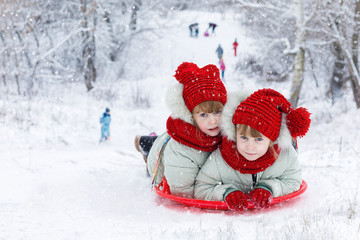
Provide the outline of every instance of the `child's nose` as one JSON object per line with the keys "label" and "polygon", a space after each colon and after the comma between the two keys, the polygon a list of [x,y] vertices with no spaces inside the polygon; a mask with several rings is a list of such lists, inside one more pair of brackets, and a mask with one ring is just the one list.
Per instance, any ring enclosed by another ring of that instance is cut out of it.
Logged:
{"label": "child's nose", "polygon": [[217,121],[217,117],[215,115],[211,114],[210,114],[209,118],[209,122],[212,123],[216,123]]}
{"label": "child's nose", "polygon": [[256,147],[255,146],[252,141],[248,141],[246,146],[247,148],[247,150],[252,150]]}

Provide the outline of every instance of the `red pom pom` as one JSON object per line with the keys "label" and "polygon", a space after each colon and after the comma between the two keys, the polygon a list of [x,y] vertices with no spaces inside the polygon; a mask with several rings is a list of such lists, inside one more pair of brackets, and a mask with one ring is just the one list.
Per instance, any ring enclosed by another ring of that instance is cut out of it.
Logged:
{"label": "red pom pom", "polygon": [[180,83],[184,84],[184,81],[188,80],[188,78],[183,76],[183,72],[184,73],[188,71],[193,71],[199,69],[197,65],[193,63],[187,62],[183,62],[183,63],[179,65],[176,71],[174,76]]}
{"label": "red pom pom", "polygon": [[297,137],[303,137],[308,131],[311,123],[310,114],[307,109],[301,107],[297,109],[291,109],[291,110],[287,115],[287,123],[286,123],[292,137],[296,138]]}

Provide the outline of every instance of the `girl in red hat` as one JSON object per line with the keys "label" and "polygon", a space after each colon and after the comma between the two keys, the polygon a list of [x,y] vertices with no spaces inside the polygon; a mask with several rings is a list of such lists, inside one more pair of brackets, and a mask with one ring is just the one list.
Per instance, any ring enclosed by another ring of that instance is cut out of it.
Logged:
{"label": "girl in red hat", "polygon": [[257,208],[267,207],[274,197],[282,196],[298,190],[302,181],[301,171],[297,152],[292,144],[292,139],[306,135],[310,125],[310,113],[304,108],[293,109],[284,96],[272,89],[261,89],[250,95],[244,92],[230,97],[224,108],[222,119],[223,140],[218,150],[214,151],[201,169],[196,179],[195,198],[218,201],[225,201],[230,209],[239,211],[246,210],[250,201]]}
{"label": "girl in red hat", "polygon": [[156,138],[153,143],[148,154],[144,151],[149,143],[146,138],[137,136],[135,139],[135,145],[138,151],[142,152],[147,165],[148,172],[152,178],[152,183],[155,187],[165,177],[170,188],[171,194],[186,197],[193,197],[195,179],[199,170],[212,151],[216,149],[221,141],[220,130],[220,121],[222,109],[227,99],[227,93],[225,87],[220,78],[219,70],[216,66],[211,64],[200,69],[196,64],[184,62],[178,67],[174,76],[179,83],[169,89],[167,96],[167,102],[173,114],[168,118],[166,125],[166,132]]}

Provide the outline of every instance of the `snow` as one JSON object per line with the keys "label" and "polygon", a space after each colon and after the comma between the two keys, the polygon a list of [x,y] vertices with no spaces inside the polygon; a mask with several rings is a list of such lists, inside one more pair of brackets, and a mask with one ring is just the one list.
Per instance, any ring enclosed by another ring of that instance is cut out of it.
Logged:
{"label": "snow", "polygon": [[[174,13],[175,28],[167,29],[168,33],[152,45],[157,58],[150,58],[150,53],[145,52],[142,58],[130,58],[128,63],[136,68],[147,61],[146,74],[133,75],[137,70],[129,67],[126,79],[107,85],[100,81],[92,92],[87,93],[83,83],[73,83],[60,89],[56,86],[46,86],[46,92],[30,99],[14,96],[0,96],[0,157],[1,161],[0,176],[0,239],[87,239],[309,239],[359,239],[360,233],[359,203],[360,165],[359,152],[360,140],[359,136],[360,112],[355,107],[349,90],[346,96],[334,105],[320,95],[313,82],[305,80],[300,105],[309,109],[312,114],[312,123],[309,133],[299,141],[299,155],[303,170],[303,178],[308,182],[308,190],[298,199],[270,209],[240,213],[205,210],[187,207],[159,198],[151,188],[150,179],[146,175],[143,159],[133,146],[134,135],[164,132],[169,111],[166,107],[165,94],[167,87],[176,82],[173,75],[177,66],[184,61],[194,62],[201,67],[209,63],[218,64],[215,48],[221,43],[224,50],[226,88],[230,91],[243,87],[273,87],[288,96],[291,83],[272,83],[260,82],[233,71],[237,58],[233,57],[232,43],[237,37],[239,58],[245,53],[258,52],[256,39],[247,39],[245,31],[231,14]],[[99,119],[106,106],[111,108],[112,121],[110,129],[112,137],[109,143],[99,144],[100,130]],[[194,21],[199,22],[200,34],[198,39],[190,38],[187,26]],[[216,36],[206,38],[202,35],[209,21],[217,22]],[[134,102],[133,95],[139,96],[150,105],[144,108]],[[108,94],[108,99],[98,96]]]}

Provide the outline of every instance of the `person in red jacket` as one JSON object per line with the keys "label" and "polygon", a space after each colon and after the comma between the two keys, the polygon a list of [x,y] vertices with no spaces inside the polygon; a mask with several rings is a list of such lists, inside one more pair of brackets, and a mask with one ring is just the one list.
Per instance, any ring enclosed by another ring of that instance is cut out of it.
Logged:
{"label": "person in red jacket", "polygon": [[237,49],[238,45],[237,40],[236,38],[233,44],[234,52],[234,56],[237,56]]}

